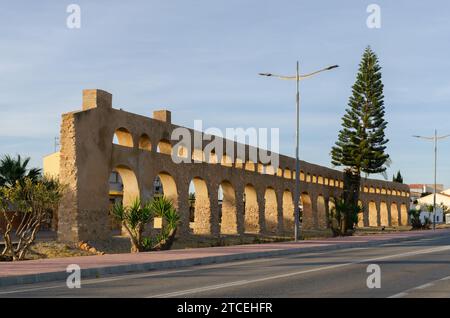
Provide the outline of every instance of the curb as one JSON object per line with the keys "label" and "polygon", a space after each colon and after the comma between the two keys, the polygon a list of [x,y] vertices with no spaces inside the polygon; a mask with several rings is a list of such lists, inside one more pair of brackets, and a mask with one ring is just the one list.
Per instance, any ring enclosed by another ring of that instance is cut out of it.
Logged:
{"label": "curb", "polygon": [[[200,265],[206,265],[218,263],[224,263],[233,261],[254,259],[268,257],[272,257],[296,254],[301,254],[315,252],[330,251],[351,248],[370,247],[399,242],[409,241],[413,241],[421,238],[436,237],[448,235],[448,232],[444,233],[438,233],[427,236],[421,236],[421,235],[388,239],[379,241],[339,244],[315,247],[301,247],[289,249],[269,251],[223,255],[217,256],[201,257],[189,259],[133,264],[81,269],[81,275],[83,279],[88,278],[99,278],[102,276],[144,272],[154,270],[170,269]],[[41,273],[4,277],[0,277],[0,287],[56,281],[66,281],[68,274],[64,271],[58,271],[56,272]]]}

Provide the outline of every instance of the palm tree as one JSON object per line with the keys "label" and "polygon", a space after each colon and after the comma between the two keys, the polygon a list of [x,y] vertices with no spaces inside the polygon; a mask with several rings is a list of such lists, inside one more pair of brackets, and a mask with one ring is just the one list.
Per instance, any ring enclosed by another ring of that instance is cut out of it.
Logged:
{"label": "palm tree", "polygon": [[23,160],[20,155],[17,155],[17,158],[14,158],[9,155],[5,155],[0,161],[0,186],[7,186],[9,187],[13,185],[18,181],[22,181],[26,178],[28,178],[34,182],[41,176],[41,169],[35,168],[27,169],[31,157],[27,157]]}

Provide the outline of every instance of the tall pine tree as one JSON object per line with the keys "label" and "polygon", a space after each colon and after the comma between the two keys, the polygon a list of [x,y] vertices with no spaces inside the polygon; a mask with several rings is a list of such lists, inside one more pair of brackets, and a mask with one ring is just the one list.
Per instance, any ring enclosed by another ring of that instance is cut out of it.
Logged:
{"label": "tall pine tree", "polygon": [[387,123],[384,118],[385,113],[382,77],[377,55],[368,46],[363,53],[355,83],[352,88],[352,95],[349,99],[348,107],[342,119],[342,128],[339,132],[338,139],[331,151],[332,165],[344,167],[344,193],[343,198],[346,203],[354,206],[358,205],[361,173],[370,174],[385,173],[389,156],[385,151],[388,140],[385,136],[385,130]]}

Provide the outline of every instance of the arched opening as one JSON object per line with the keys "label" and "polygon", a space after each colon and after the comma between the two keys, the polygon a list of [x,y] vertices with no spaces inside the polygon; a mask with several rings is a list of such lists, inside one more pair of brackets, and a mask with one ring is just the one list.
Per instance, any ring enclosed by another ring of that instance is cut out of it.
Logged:
{"label": "arched opening", "polygon": [[265,174],[271,175],[275,175],[275,168],[271,165],[266,165],[265,168]]}
{"label": "arched opening", "polygon": [[369,226],[372,227],[376,227],[378,226],[378,222],[377,218],[378,214],[376,203],[374,201],[370,201],[372,202],[369,202]]}
{"label": "arched opening", "polygon": [[[119,165],[110,173],[109,180],[109,195],[110,211],[114,205],[122,202],[124,206],[130,206],[135,200],[140,198],[140,193],[137,179],[135,173],[128,167],[123,165]],[[111,229],[115,231],[121,231],[121,222],[117,221],[112,215],[110,215]]]}
{"label": "arched opening", "polygon": [[383,226],[389,226],[389,221],[388,212],[387,203],[383,201],[383,202],[380,203],[380,225]]}
{"label": "arched opening", "polygon": [[205,160],[204,153],[202,149],[200,149],[194,148],[192,154],[192,158],[194,162],[204,162]]}
{"label": "arched opening", "polygon": [[175,146],[176,152],[177,157],[180,158],[189,158],[189,150],[185,145],[179,144]]}
{"label": "arched opening", "polygon": [[216,151],[210,151],[212,152],[208,153],[205,154],[206,158],[206,162],[210,164],[217,164],[218,162],[218,158],[216,153],[214,152]]}
{"label": "arched opening", "polygon": [[334,179],[330,179],[329,182],[329,186],[334,187],[335,186]]}
{"label": "arched opening", "polygon": [[371,186],[369,190],[369,193],[375,193],[375,188]]}
{"label": "arched opening", "polygon": [[291,170],[289,168],[285,168],[284,173],[284,178],[288,179],[292,179],[292,177]]}
{"label": "arched opening", "polygon": [[237,157],[235,163],[235,168],[242,169],[244,168],[244,162],[241,158]]}
{"label": "arched opening", "polygon": [[[164,196],[173,203],[174,207],[178,210],[178,195],[177,190],[176,183],[173,177],[169,173],[165,172],[160,172],[155,178],[153,182],[153,196]],[[161,218],[154,218],[154,229],[158,229],[162,227],[162,222]]]}
{"label": "arched opening", "polygon": [[325,200],[323,196],[321,195],[320,194],[317,198],[317,209],[318,225],[319,229],[326,229],[327,227],[327,220],[326,211]]}
{"label": "arched opening", "polygon": [[246,161],[245,166],[245,170],[250,171],[255,171],[255,163],[251,161]]}
{"label": "arched opening", "polygon": [[231,157],[229,155],[225,154],[224,154],[221,159],[221,165],[227,167],[232,167],[233,165],[233,161]]}
{"label": "arched opening", "polygon": [[258,163],[257,166],[257,172],[261,174],[264,174],[264,165],[260,163]]}
{"label": "arched opening", "polygon": [[133,147],[133,139],[131,133],[125,128],[122,127],[117,129],[116,128],[113,139],[113,143],[116,144],[127,147]]}
{"label": "arched opening", "polygon": [[282,208],[283,212],[283,227],[284,231],[290,234],[292,234],[294,230],[295,223],[294,214],[294,205],[292,193],[288,190],[283,191],[282,205],[283,204]]}
{"label": "arched opening", "polygon": [[324,181],[322,176],[318,176],[317,183],[320,184],[324,184]]}
{"label": "arched opening", "polygon": [[195,234],[211,234],[211,212],[207,186],[206,182],[202,178],[196,177],[191,180],[189,187],[189,202],[190,222],[190,226],[194,233]]}
{"label": "arched opening", "polygon": [[[358,220],[357,227],[361,227],[360,228],[364,227],[364,211],[358,214]],[[358,205],[359,207],[363,207],[362,201],[360,200],[358,200]]]}
{"label": "arched opening", "polygon": [[305,192],[301,194],[302,212],[302,229],[308,230],[309,229],[313,229],[314,227],[314,223],[311,198],[308,193]]}
{"label": "arched opening", "polygon": [[305,181],[305,175],[303,171],[300,171],[300,181]]}
{"label": "arched opening", "polygon": [[400,208],[401,224],[405,226],[409,224],[409,220],[407,208],[406,204],[401,204]]}
{"label": "arched opening", "polygon": [[219,207],[220,233],[223,234],[237,234],[237,219],[236,198],[235,191],[231,183],[227,181],[224,181],[220,184],[218,193]]}
{"label": "arched opening", "polygon": [[139,149],[149,151],[151,151],[151,143],[150,139],[147,134],[142,134],[139,140]]}
{"label": "arched opening", "polygon": [[399,221],[399,214],[398,207],[397,203],[393,202],[391,205],[391,210],[390,208],[391,214],[391,225],[394,226],[399,226],[400,222]]}
{"label": "arched opening", "polygon": [[157,146],[157,152],[160,153],[168,155],[171,155],[172,153],[172,146],[169,140],[164,139],[160,141]]}
{"label": "arched opening", "polygon": [[244,193],[244,206],[245,216],[244,220],[245,226],[245,233],[260,233],[260,226],[259,207],[257,199],[257,194],[256,190],[253,185],[249,184],[245,186]]}
{"label": "arched opening", "polygon": [[282,177],[283,175],[283,170],[282,169],[278,167],[277,170],[277,175],[278,177]]}
{"label": "arched opening", "polygon": [[317,183],[317,177],[318,176],[314,175],[313,174],[311,182],[313,183]]}
{"label": "arched opening", "polygon": [[276,194],[275,190],[272,188],[267,188],[265,192],[265,197],[264,195],[265,203],[265,228],[268,233],[276,233],[278,228],[278,206]]}
{"label": "arched opening", "polygon": [[306,182],[311,182],[311,175],[308,173],[307,172],[306,178]]}

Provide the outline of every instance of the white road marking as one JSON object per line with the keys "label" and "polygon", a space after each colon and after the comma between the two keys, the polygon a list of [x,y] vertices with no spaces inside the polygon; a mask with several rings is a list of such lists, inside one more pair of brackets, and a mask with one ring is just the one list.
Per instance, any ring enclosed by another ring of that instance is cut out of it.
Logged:
{"label": "white road marking", "polygon": [[191,289],[167,293],[148,296],[147,298],[166,298],[179,296],[198,293],[201,292],[225,288],[233,286],[239,286],[256,283],[277,279],[300,275],[315,272],[333,269],[357,264],[366,263],[388,259],[410,256],[418,255],[450,250],[450,246],[444,246],[442,247],[432,248],[428,249],[384,256],[361,260],[341,264],[333,265],[300,271],[283,274],[264,277],[251,280],[244,280],[214,285],[207,286]]}
{"label": "white road marking", "polygon": [[449,276],[442,278],[416,287],[411,288],[399,293],[388,297],[389,298],[401,298],[407,296],[416,290],[420,290],[435,286],[436,283],[440,281],[443,281],[450,280],[450,276]]}
{"label": "white road marking", "polygon": [[[180,273],[196,271],[200,269],[211,269],[218,268],[226,266],[232,266],[243,265],[251,263],[259,263],[278,260],[281,258],[272,258],[268,259],[262,259],[243,261],[230,263],[226,263],[206,265],[200,266],[197,268],[192,268],[181,270],[171,270],[159,272],[146,273],[130,274],[126,274],[119,276],[103,278],[97,278],[82,280],[82,286],[85,285],[98,284],[129,279],[144,278],[148,277],[161,276],[171,274],[176,274]],[[16,289],[8,291],[0,291],[0,295],[7,294],[21,293],[26,292],[43,290],[59,288],[66,287],[66,283],[60,283],[54,285],[48,286]]]}
{"label": "white road marking", "polygon": [[[149,272],[134,274],[125,274],[117,276],[102,278],[95,278],[84,280],[82,281],[82,285],[88,285],[105,283],[129,279],[152,277],[161,276],[169,274],[174,274],[197,271],[201,269],[210,269],[256,263],[267,262],[282,259],[280,258],[269,257],[269,258],[241,261],[235,261],[217,264],[203,265],[195,265],[191,268],[180,270],[170,270],[161,272],[157,272],[147,273]],[[388,244],[382,244],[378,246],[348,248],[319,252],[315,252],[286,255],[283,259],[315,255],[334,254],[351,251],[371,249],[376,249]],[[26,287],[5,291],[0,291],[0,295],[30,292],[44,290],[54,289],[64,287],[66,287],[66,282],[48,286],[36,287]],[[346,264],[336,265],[336,267],[345,266],[352,264],[363,263],[364,261],[359,261]],[[399,254],[394,256],[405,255],[403,254]],[[404,243],[413,243],[411,242],[401,242]],[[419,238],[416,242],[421,240]],[[365,260],[370,261],[372,260]]]}
{"label": "white road marking", "polygon": [[[85,285],[98,284],[129,279],[143,278],[188,272],[197,271],[203,269],[213,269],[217,268],[235,266],[256,263],[260,263],[280,260],[281,258],[270,257],[266,258],[249,260],[227,262],[218,264],[200,265],[194,265],[194,267],[182,270],[171,270],[160,272],[129,274],[125,274],[118,276],[102,278],[95,278],[84,280],[82,282],[82,286]],[[29,288],[25,287],[7,291],[0,291],[0,295],[29,292],[53,289],[64,287],[66,287],[66,283],[59,283],[51,286],[33,287]],[[294,258],[300,256],[305,256],[329,254],[333,254],[340,252],[368,249],[368,247],[362,247],[360,248],[349,248],[329,251],[294,254],[285,255],[284,259],[289,258]]]}

